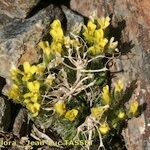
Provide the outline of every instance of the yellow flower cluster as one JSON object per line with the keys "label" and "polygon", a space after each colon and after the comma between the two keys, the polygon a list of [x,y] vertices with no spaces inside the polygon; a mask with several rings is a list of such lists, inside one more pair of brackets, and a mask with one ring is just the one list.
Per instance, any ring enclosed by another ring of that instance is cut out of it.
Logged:
{"label": "yellow flower cluster", "polygon": [[[95,21],[88,21],[87,26],[84,26],[84,31],[83,35],[90,46],[88,50],[92,55],[97,55],[103,53],[108,42],[108,40],[109,39],[105,38],[105,30],[110,24],[110,18],[108,17],[104,18],[103,16],[102,18],[100,18]],[[110,40],[108,48],[115,49],[117,45],[117,43],[112,41],[114,40],[112,38],[111,41]]]}
{"label": "yellow flower cluster", "polygon": [[81,44],[77,38],[76,39],[72,39],[68,36],[65,37],[63,31],[61,24],[61,23],[58,19],[54,20],[51,26],[50,32],[49,32],[52,38],[52,41],[50,45],[48,41],[43,41],[39,42],[39,46],[43,51],[44,57],[44,61],[46,64],[51,60],[51,56],[56,53],[57,53],[61,54],[63,51],[63,47],[70,48],[68,47],[72,46],[76,47],[81,45]]}
{"label": "yellow flower cluster", "polygon": [[20,96],[20,91],[18,85],[14,84],[13,84],[10,88],[7,94],[7,96],[11,99],[18,101]]}
{"label": "yellow flower cluster", "polygon": [[71,121],[71,122],[74,121],[78,114],[78,110],[76,109],[67,110],[66,107],[65,103],[62,101],[57,101],[59,102],[55,103],[54,108],[56,112],[59,116],[61,116],[65,115],[65,118]]}
{"label": "yellow flower cluster", "polygon": [[28,63],[30,62],[24,62],[23,67],[24,71],[23,74],[22,81],[28,81],[30,78],[31,80],[31,78],[33,75],[34,73],[35,75],[37,67],[34,65],[32,66]]}
{"label": "yellow flower cluster", "polygon": [[[105,107],[98,106],[100,107],[95,107],[91,108],[91,116],[96,119],[97,119],[98,122],[100,120],[102,116],[105,111],[106,110],[108,110],[103,108]],[[107,122],[103,123],[101,123],[99,127],[99,131],[100,131],[102,135],[103,133],[103,135],[108,133],[110,129],[110,128]]]}
{"label": "yellow flower cluster", "polygon": [[[32,114],[33,117],[37,116],[40,110],[41,106],[41,90],[40,92],[41,83],[38,81],[38,77],[40,77],[44,72],[46,67],[45,66],[43,63],[40,63],[36,65],[30,65],[30,63],[29,62],[25,62],[23,63],[23,67],[24,68],[20,69],[13,67],[12,68],[10,72],[11,78],[15,83],[16,84],[12,84],[12,85],[9,90],[8,89],[7,95],[9,98],[14,100],[14,102],[18,102],[25,106]],[[51,75],[48,75],[47,79],[42,84],[44,84],[46,86],[51,86],[54,79],[55,78]]]}
{"label": "yellow flower cluster", "polygon": [[40,84],[39,82],[35,80],[36,81],[31,82],[27,82],[27,87],[29,91],[29,92],[23,95],[24,99],[24,102],[27,108],[32,114],[33,116],[37,116],[39,112],[40,108],[40,102],[39,104],[40,94]]}
{"label": "yellow flower cluster", "polygon": [[52,42],[50,45],[48,41],[41,41],[39,44],[40,48],[42,49],[45,56],[48,61],[50,60],[52,54],[57,52],[58,53],[62,53],[63,49],[62,47],[64,43],[64,34],[61,26],[61,22],[60,21],[56,19],[56,21],[55,19],[51,25],[50,34],[52,37]]}
{"label": "yellow flower cluster", "polygon": [[[91,117],[95,118],[98,121],[106,117],[107,119],[107,116],[105,116],[104,112],[110,108],[111,110],[111,105],[113,104],[114,96],[113,98],[111,91],[110,93],[109,86],[107,85],[103,87],[101,94],[101,105],[105,105],[104,106],[100,106],[94,107],[91,108]],[[139,105],[137,101],[133,101],[130,105],[130,106],[129,110],[125,110],[121,108],[114,110],[116,118],[114,119],[112,125],[110,122],[111,126],[111,127],[116,128],[116,127],[120,120],[121,121],[127,118],[128,114],[131,115],[135,115],[138,110],[138,107]],[[114,85],[114,94],[119,93],[121,93],[123,91],[124,85],[122,80],[118,80]],[[100,125],[99,130],[101,133],[102,134],[107,134],[109,132],[110,128],[109,124],[106,121]],[[104,107],[107,105],[109,105],[109,107]]]}

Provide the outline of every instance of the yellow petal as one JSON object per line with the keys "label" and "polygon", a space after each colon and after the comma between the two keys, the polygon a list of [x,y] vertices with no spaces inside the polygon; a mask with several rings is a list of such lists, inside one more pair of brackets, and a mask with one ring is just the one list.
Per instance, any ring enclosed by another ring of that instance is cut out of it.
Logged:
{"label": "yellow petal", "polygon": [[41,41],[41,43],[40,41],[38,45],[40,46],[40,48],[45,49],[45,48],[50,46],[48,41]]}
{"label": "yellow petal", "polygon": [[36,112],[32,114],[32,117],[34,117],[38,116],[39,112]]}
{"label": "yellow petal", "polygon": [[25,105],[27,105],[31,102],[30,99],[26,99],[23,101]]}
{"label": "yellow petal", "polygon": [[49,56],[51,52],[51,49],[48,41],[42,41],[38,44],[42,49],[44,54],[46,54],[46,56]]}
{"label": "yellow petal", "polygon": [[39,95],[37,93],[32,96],[34,97],[31,97],[31,101],[34,103],[36,103],[38,101]]}
{"label": "yellow petal", "polygon": [[95,30],[94,35],[97,41],[98,41],[104,37],[104,31],[101,29],[97,29],[99,30]]}
{"label": "yellow petal", "polygon": [[87,28],[89,34],[93,34],[96,28],[96,26],[92,21],[88,21]]}
{"label": "yellow petal", "polygon": [[32,66],[28,63],[30,62],[24,62],[23,65],[24,72],[27,76],[27,74],[31,74],[31,75],[35,73],[37,68],[36,67],[35,65]]}
{"label": "yellow petal", "polygon": [[99,42],[99,46],[102,48],[104,48],[108,42],[109,41],[105,38],[101,39]]}
{"label": "yellow petal", "polygon": [[22,76],[22,81],[28,81],[32,76],[32,74],[30,73],[26,74],[24,74],[23,78]]}
{"label": "yellow petal", "polygon": [[32,67],[31,65],[30,72],[32,74],[34,74],[37,70],[37,68],[34,64]]}
{"label": "yellow petal", "polygon": [[78,113],[78,110],[74,109],[70,110],[68,110],[65,115],[65,118],[71,121],[74,121]]}
{"label": "yellow petal", "polygon": [[28,82],[27,84],[27,88],[32,92],[39,92],[40,87],[40,83],[38,81],[34,81],[32,82]]}
{"label": "yellow petal", "polygon": [[36,111],[39,111],[41,106],[39,103],[34,103],[33,106]]}
{"label": "yellow petal", "polygon": [[114,84],[115,88],[115,92],[119,92],[123,91],[124,85],[122,80],[119,80]]}
{"label": "yellow petal", "polygon": [[50,86],[52,85],[53,81],[55,78],[55,76],[51,74],[49,75],[48,76],[45,81],[45,85],[46,84]]}
{"label": "yellow petal", "polygon": [[139,103],[136,101],[132,101],[130,105],[129,112],[130,113],[134,114],[133,115],[138,111]]}
{"label": "yellow petal", "polygon": [[56,42],[63,42],[64,34],[61,26],[61,22],[58,20],[54,20],[52,24],[51,25],[50,34],[53,38],[53,41]]}
{"label": "yellow petal", "polygon": [[84,30],[83,35],[88,43],[93,44],[94,40],[94,34],[96,27],[96,26],[92,21],[88,21],[87,27],[85,26],[83,26]]}
{"label": "yellow petal", "polygon": [[26,107],[30,112],[34,114],[38,114],[39,111],[41,106],[39,103],[28,103],[26,106]]}
{"label": "yellow petal", "polygon": [[18,68],[17,68],[14,66],[13,66],[10,71],[10,75],[13,80],[16,80],[17,79],[17,75],[22,73],[21,72]]}
{"label": "yellow petal", "polygon": [[63,51],[62,44],[58,42],[56,43],[57,42],[52,42],[51,45],[51,49],[55,52],[61,53]]}
{"label": "yellow petal", "polygon": [[31,101],[29,102],[34,102],[34,103],[38,101],[39,95],[39,93],[34,93],[30,92],[25,94],[22,96],[26,99],[29,99]]}
{"label": "yellow petal", "polygon": [[57,18],[56,21],[55,19],[51,25],[51,29],[52,27],[53,29],[61,27],[61,23]]}
{"label": "yellow petal", "polygon": [[110,18],[107,16],[106,18],[102,17],[101,18],[97,20],[101,28],[102,29],[106,29],[110,24]]}
{"label": "yellow petal", "polygon": [[92,55],[95,56],[100,54],[103,53],[103,49],[98,45],[97,44],[88,48],[88,52]]}
{"label": "yellow petal", "polygon": [[38,75],[42,75],[44,72],[46,68],[46,66],[42,63],[41,63],[37,65],[36,74]]}
{"label": "yellow petal", "polygon": [[30,92],[23,95],[23,96],[25,99],[28,98],[32,97],[33,95],[34,94]]}
{"label": "yellow petal", "polygon": [[107,84],[104,88],[103,86],[102,95],[102,100],[103,104],[108,105],[106,104],[110,104],[111,100],[110,94],[109,91],[109,86]]}
{"label": "yellow petal", "polygon": [[30,62],[24,62],[23,64],[23,68],[25,73],[29,73],[30,71],[30,67],[31,67],[29,63]]}
{"label": "yellow petal", "polygon": [[10,88],[7,94],[7,95],[10,99],[17,100],[19,99],[20,93],[19,87],[15,84],[13,84]]}
{"label": "yellow petal", "polygon": [[66,111],[66,107],[64,102],[62,101],[58,101],[54,106],[54,108],[57,114],[58,113],[61,117]]}
{"label": "yellow petal", "polygon": [[118,113],[118,118],[123,119],[125,116],[125,112],[121,111]]}
{"label": "yellow petal", "polygon": [[101,117],[104,111],[105,110],[101,107],[95,107],[91,108],[91,116],[97,119]]}
{"label": "yellow petal", "polygon": [[107,124],[109,123],[102,123],[99,128],[99,131],[102,132],[100,133],[104,135],[108,133],[110,129],[109,125]]}

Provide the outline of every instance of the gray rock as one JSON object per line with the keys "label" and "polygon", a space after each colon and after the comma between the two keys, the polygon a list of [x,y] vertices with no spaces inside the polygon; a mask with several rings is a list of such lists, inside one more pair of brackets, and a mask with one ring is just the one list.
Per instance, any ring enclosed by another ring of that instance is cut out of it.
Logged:
{"label": "gray rock", "polygon": [[4,14],[0,14],[0,28],[1,28],[6,25],[13,20],[13,19]]}
{"label": "gray rock", "polygon": [[62,20],[63,18],[62,12],[60,8],[53,6],[55,5],[51,5],[46,8],[40,11],[34,16],[30,18],[22,20],[18,19],[13,21],[0,29],[0,76],[4,77],[4,78],[8,77],[11,64],[15,64],[21,63],[28,60],[30,62],[34,62],[38,60],[37,43],[47,34],[49,30],[50,24],[55,18]]}
{"label": "gray rock", "polygon": [[84,18],[73,11],[69,9],[65,6],[61,6],[63,12],[64,12],[67,22],[67,32],[71,31],[76,24],[76,28],[78,26],[79,28],[79,24],[83,23],[82,24],[84,23]]}
{"label": "gray rock", "polygon": [[25,18],[35,5],[37,5],[37,3],[41,0],[12,0],[14,1],[10,0],[0,0],[0,14],[5,14],[11,18]]}
{"label": "gray rock", "polygon": [[11,121],[11,114],[10,103],[5,98],[1,97],[0,98],[0,131],[7,131],[10,125]]}
{"label": "gray rock", "polygon": [[27,134],[28,120],[27,110],[25,108],[21,108],[18,113],[15,119],[13,126],[13,131],[12,129],[13,134],[17,136],[17,137],[21,137],[26,135]]}

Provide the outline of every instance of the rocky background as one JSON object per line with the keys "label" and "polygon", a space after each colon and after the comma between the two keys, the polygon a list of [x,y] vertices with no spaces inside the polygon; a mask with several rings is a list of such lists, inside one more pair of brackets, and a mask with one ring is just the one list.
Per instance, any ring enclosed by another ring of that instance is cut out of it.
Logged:
{"label": "rocky background", "polygon": [[114,78],[123,78],[128,87],[132,81],[135,81],[137,85],[137,90],[133,93],[132,98],[137,98],[140,103],[144,105],[142,109],[144,111],[140,117],[130,120],[127,129],[124,130],[122,134],[125,140],[127,150],[150,150],[150,14],[149,16],[150,8],[150,0],[0,0],[0,92],[0,138],[7,135],[11,137],[11,135],[19,138],[26,135],[27,127],[27,112],[20,106],[9,101],[7,99],[4,95],[3,88],[6,84],[9,74],[9,69],[12,64],[17,65],[21,64],[25,61],[36,62],[39,57],[39,52],[36,44],[42,39],[46,37],[49,31],[50,23],[57,18],[61,20],[66,31],[69,31],[75,23],[86,21],[93,11],[96,11],[99,17],[109,15],[112,19],[111,33],[119,42],[119,49],[122,53],[122,56],[114,60],[115,65],[111,68],[111,72],[114,72]]}

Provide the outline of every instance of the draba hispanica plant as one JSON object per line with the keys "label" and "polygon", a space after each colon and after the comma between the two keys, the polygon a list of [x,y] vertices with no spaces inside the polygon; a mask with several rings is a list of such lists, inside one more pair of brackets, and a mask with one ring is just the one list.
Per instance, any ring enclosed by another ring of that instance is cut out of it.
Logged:
{"label": "draba hispanica plant", "polygon": [[121,79],[116,82],[110,87],[107,83],[107,75],[109,68],[105,66],[110,58],[106,54],[112,55],[115,53],[119,53],[117,46],[118,42],[114,41],[114,37],[110,37],[108,36],[110,21],[109,17],[93,19],[88,20],[87,25],[78,26],[66,36],[61,26],[61,22],[57,19],[53,21],[50,27],[51,42],[46,41],[42,41],[37,45],[42,49],[40,62],[36,64],[31,64],[27,61],[17,68],[14,65],[10,71],[12,82],[11,86],[7,93],[8,97],[16,103],[19,103],[27,109],[30,117],[34,120],[39,120],[40,126],[44,126],[46,128],[50,128],[60,136],[62,141],[67,140],[92,140],[99,139],[100,144],[99,147],[103,147],[103,138],[109,136],[112,130],[119,130],[121,123],[135,116],[138,112],[139,105],[137,101],[133,100],[129,105],[118,105],[120,104],[125,91],[124,83]]}

